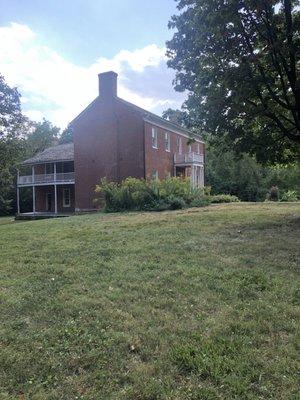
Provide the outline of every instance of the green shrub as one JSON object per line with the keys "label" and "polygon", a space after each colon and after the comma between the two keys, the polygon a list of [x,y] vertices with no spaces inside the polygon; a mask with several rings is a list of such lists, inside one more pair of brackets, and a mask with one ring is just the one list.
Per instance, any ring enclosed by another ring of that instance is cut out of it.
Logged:
{"label": "green shrub", "polygon": [[199,207],[209,204],[209,196],[204,194],[204,189],[192,188],[189,179],[182,179],[177,177],[173,177],[162,181],[156,180],[148,180],[132,178],[128,178],[120,183],[110,182],[103,178],[100,183],[96,188],[96,193],[100,194],[100,198],[96,199],[96,201],[103,199],[105,204],[104,209],[107,212],[116,212],[128,210],[138,210],[157,211],[181,209],[188,206]]}
{"label": "green shrub", "polygon": [[203,197],[198,197],[193,200],[190,205],[192,207],[203,207],[209,205],[211,203],[210,198],[209,196],[201,196]]}
{"label": "green shrub", "polygon": [[280,201],[285,202],[294,202],[299,201],[299,199],[296,191],[292,190],[287,190],[289,191],[284,192],[281,197]]}
{"label": "green shrub", "polygon": [[279,190],[277,186],[272,186],[274,187],[271,187],[266,196],[266,200],[271,201],[278,201],[279,199]]}
{"label": "green shrub", "polygon": [[167,203],[169,207],[169,209],[173,210],[185,208],[186,206],[186,204],[183,198],[174,196],[175,195],[170,195],[166,200]]}
{"label": "green shrub", "polygon": [[225,203],[238,202],[240,201],[238,197],[233,195],[225,194],[219,194],[221,195],[216,195],[210,196],[210,199],[211,203]]}

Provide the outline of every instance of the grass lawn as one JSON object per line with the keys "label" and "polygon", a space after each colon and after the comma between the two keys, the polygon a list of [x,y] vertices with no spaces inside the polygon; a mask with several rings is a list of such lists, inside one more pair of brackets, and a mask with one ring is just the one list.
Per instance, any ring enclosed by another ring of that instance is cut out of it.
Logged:
{"label": "grass lawn", "polygon": [[3,219],[0,228],[0,399],[50,399],[131,399],[137,400],[174,399],[178,400],[249,399],[299,399],[297,376],[299,369],[299,296],[300,204],[251,204],[241,203],[162,213],[96,214],[59,219],[12,223],[12,219]]}

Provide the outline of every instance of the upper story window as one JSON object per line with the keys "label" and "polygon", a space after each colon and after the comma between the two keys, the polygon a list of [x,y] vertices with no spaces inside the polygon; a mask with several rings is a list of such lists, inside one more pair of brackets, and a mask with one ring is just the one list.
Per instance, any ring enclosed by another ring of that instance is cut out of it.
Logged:
{"label": "upper story window", "polygon": [[196,153],[199,154],[200,154],[200,144],[198,143],[196,143]]}
{"label": "upper story window", "polygon": [[189,145],[188,147],[188,151],[189,153],[192,152],[192,145]]}
{"label": "upper story window", "polygon": [[177,139],[177,152],[178,154],[182,154],[182,138],[178,136]]}
{"label": "upper story window", "polygon": [[158,139],[157,128],[153,127],[152,128],[152,148],[156,148],[157,150],[158,146]]}
{"label": "upper story window", "polygon": [[165,150],[169,152],[170,152],[170,134],[169,132],[165,132]]}

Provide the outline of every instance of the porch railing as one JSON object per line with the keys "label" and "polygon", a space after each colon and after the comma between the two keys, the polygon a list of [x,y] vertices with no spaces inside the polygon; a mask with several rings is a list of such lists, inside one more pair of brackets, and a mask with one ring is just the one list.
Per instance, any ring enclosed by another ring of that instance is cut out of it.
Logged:
{"label": "porch railing", "polygon": [[68,173],[44,174],[39,174],[23,176],[19,176],[18,179],[18,184],[21,185],[43,184],[45,184],[50,183],[48,184],[60,183],[64,182],[65,183],[74,183],[75,179],[75,175],[73,171]]}
{"label": "porch railing", "polygon": [[204,160],[204,155],[202,154],[198,154],[194,152],[191,152],[182,154],[175,153],[174,156],[174,163],[177,164],[185,164],[198,163],[203,164]]}

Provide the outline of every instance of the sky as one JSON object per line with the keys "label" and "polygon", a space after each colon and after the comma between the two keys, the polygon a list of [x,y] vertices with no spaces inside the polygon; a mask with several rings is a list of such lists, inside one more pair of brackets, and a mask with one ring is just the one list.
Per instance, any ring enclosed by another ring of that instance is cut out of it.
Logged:
{"label": "sky", "polygon": [[173,14],[178,13],[175,0],[4,0],[0,0],[0,71],[9,85],[18,87],[21,94],[22,108],[25,114],[33,120],[47,119],[62,129],[98,95],[98,73],[113,70],[118,73],[118,96],[158,114],[170,107],[179,109],[184,100],[184,94],[175,92],[172,83],[176,72],[166,67],[165,42],[172,37],[173,32],[168,29],[168,22]]}

